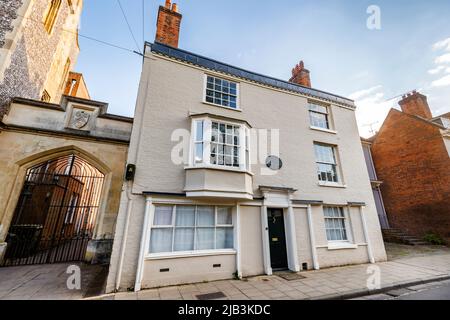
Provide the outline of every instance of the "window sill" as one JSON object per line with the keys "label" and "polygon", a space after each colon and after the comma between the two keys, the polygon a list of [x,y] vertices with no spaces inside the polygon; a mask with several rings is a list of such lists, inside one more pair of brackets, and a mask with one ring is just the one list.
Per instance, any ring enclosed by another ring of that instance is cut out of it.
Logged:
{"label": "window sill", "polygon": [[214,250],[192,251],[180,252],[166,253],[150,254],[146,256],[145,260],[156,260],[173,259],[182,258],[197,257],[212,256],[229,255],[233,255],[237,254],[237,251],[233,249],[225,249],[221,250]]}
{"label": "window sill", "polygon": [[242,112],[242,109],[238,107],[236,108],[229,107],[220,105],[219,104],[211,103],[206,101],[202,101],[202,103],[207,105],[221,108],[233,111]]}
{"label": "window sill", "polygon": [[196,166],[190,166],[183,168],[186,170],[207,169],[211,170],[226,171],[238,173],[243,173],[253,176],[255,175],[253,173],[249,171],[231,167],[226,167],[211,165],[198,165]]}
{"label": "window sill", "polygon": [[318,185],[322,187],[340,188],[347,188],[347,186],[343,184],[338,183],[324,182],[318,182]]}
{"label": "window sill", "polygon": [[328,245],[328,250],[338,250],[353,249],[357,249],[358,247],[358,245],[357,244],[353,244],[349,242],[329,242]]}
{"label": "window sill", "polygon": [[338,132],[334,130],[328,129],[323,128],[314,126],[310,126],[310,129],[313,130],[329,133],[333,134],[337,134]]}

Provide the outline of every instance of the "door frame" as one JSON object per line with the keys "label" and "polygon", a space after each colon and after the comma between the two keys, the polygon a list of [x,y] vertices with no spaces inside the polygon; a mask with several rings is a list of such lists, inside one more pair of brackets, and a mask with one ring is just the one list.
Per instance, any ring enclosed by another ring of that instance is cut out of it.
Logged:
{"label": "door frame", "polygon": [[289,270],[295,272],[299,272],[300,270],[299,260],[297,246],[297,242],[295,221],[294,212],[291,199],[291,194],[296,190],[288,189],[284,190],[261,189],[264,196],[263,204],[261,207],[261,221],[262,235],[263,257],[265,274],[272,275],[273,271],[271,266],[269,234],[268,225],[268,209],[282,209],[283,211],[284,222],[288,265]]}

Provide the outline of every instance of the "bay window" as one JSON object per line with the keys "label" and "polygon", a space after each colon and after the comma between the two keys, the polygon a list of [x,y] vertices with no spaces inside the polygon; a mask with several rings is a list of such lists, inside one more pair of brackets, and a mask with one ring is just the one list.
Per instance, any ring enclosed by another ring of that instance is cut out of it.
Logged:
{"label": "bay window", "polygon": [[206,118],[201,119],[194,119],[192,127],[194,131],[192,134],[193,156],[190,163],[194,166],[212,166],[230,168],[245,170],[249,170],[249,130],[244,124]]}
{"label": "bay window", "polygon": [[155,210],[154,217],[151,229],[150,246],[150,254],[200,251],[211,250],[234,249],[233,216],[233,207],[221,206],[168,205],[156,205]]}

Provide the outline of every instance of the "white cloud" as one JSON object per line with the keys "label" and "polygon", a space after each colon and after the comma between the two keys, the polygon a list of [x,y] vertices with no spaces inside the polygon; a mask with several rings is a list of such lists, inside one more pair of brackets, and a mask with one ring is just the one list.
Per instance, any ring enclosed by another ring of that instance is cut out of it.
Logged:
{"label": "white cloud", "polygon": [[448,38],[434,44],[433,46],[433,50],[437,50],[444,49],[447,51],[450,51],[450,38]]}
{"label": "white cloud", "polygon": [[448,67],[445,71],[446,73],[450,73],[450,67]]}
{"label": "white cloud", "polygon": [[432,75],[435,75],[439,73],[445,69],[445,66],[441,65],[437,66],[436,68],[428,70],[428,73]]}
{"label": "white cloud", "polygon": [[361,98],[365,97],[382,88],[381,84],[377,86],[371,87],[371,88],[358,91],[353,93],[349,95],[349,98],[356,101],[356,100],[360,100]]}
{"label": "white cloud", "polygon": [[432,82],[431,85],[433,87],[441,87],[450,86],[450,75],[447,75],[439,79]]}
{"label": "white cloud", "polygon": [[450,53],[446,53],[448,54],[444,54],[440,56],[439,56],[435,59],[435,63],[437,64],[441,64],[450,63]]}
{"label": "white cloud", "polygon": [[355,92],[349,95],[350,98],[354,99],[357,107],[356,114],[357,119],[361,136],[366,137],[370,137],[377,131],[378,131],[390,109],[396,106],[398,100],[397,98],[386,100],[384,91],[382,86],[378,85],[373,87]]}

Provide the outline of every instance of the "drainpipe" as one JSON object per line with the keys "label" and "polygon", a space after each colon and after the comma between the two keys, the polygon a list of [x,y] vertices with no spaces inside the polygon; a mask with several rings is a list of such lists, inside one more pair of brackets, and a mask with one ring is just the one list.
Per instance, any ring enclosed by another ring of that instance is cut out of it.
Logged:
{"label": "drainpipe", "polygon": [[[126,243],[128,234],[129,224],[131,214],[133,205],[133,195],[132,193],[133,181],[128,181],[126,186],[127,202],[127,214],[123,231],[122,245],[120,254],[118,270],[116,274],[115,288],[118,290],[120,286],[121,279],[123,266],[124,257],[126,249]],[[141,142],[141,134],[143,126],[145,111],[145,101],[147,101],[149,83],[148,81],[148,77],[147,75],[145,85],[145,92],[142,100],[138,100],[136,104],[142,106],[141,109],[142,111],[141,116],[137,117],[137,108],[133,119],[139,119],[139,124],[133,127],[130,139],[131,144],[131,139],[134,135],[134,130],[137,129],[137,140],[136,147],[133,153],[130,153],[128,157],[128,164],[136,164],[138,154],[139,146]]]}

